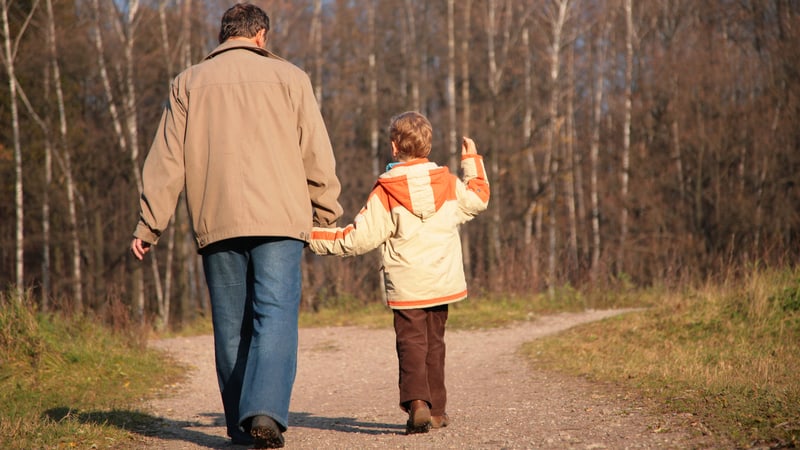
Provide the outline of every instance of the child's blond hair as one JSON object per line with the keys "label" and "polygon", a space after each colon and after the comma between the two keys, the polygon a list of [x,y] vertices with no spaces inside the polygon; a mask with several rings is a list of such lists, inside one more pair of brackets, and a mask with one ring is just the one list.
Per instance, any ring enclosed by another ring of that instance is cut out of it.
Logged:
{"label": "child's blond hair", "polygon": [[398,154],[398,159],[415,158],[420,158],[427,157],[431,151],[432,141],[432,127],[428,119],[423,115],[415,111],[408,111],[397,115],[392,118],[389,128],[389,133],[391,141],[395,143]]}

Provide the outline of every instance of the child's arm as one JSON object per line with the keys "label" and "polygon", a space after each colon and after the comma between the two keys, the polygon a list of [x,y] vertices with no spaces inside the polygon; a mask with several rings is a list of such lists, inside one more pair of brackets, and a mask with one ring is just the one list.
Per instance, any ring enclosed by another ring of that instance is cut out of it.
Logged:
{"label": "child's arm", "polygon": [[388,203],[381,200],[386,195],[380,187],[376,187],[370,195],[366,204],[357,215],[352,223],[342,228],[329,228],[313,227],[308,247],[314,252],[321,255],[356,256],[366,253],[376,248],[390,237],[394,228],[391,216],[388,210]]}
{"label": "child's arm", "polygon": [[468,221],[487,208],[490,195],[490,187],[482,157],[477,152],[476,146],[473,140],[464,136],[462,143],[462,160],[461,164],[463,173],[463,183],[458,183],[456,192],[459,204],[462,222]]}

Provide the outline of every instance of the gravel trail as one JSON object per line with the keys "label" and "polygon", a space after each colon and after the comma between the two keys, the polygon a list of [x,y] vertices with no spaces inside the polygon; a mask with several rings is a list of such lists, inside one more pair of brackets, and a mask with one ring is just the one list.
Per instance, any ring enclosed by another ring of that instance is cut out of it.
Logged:
{"label": "gravel trail", "polygon": [[[418,435],[404,436],[405,415],[397,405],[397,363],[394,351],[394,335],[391,329],[376,330],[354,327],[301,329],[298,369],[290,410],[290,427],[285,436],[287,449],[360,448],[402,449],[409,448],[564,449],[686,448],[715,447],[708,436],[701,436],[699,424],[692,425],[691,418],[656,413],[621,389],[538,370],[516,353],[522,344],[578,325],[627,312],[623,310],[591,311],[553,315],[505,328],[476,331],[448,331],[446,335],[449,427]],[[137,438],[137,447],[169,449],[248,448],[231,444],[225,435],[224,422],[214,369],[212,336],[164,339],[151,344],[192,367],[186,381],[166,388],[162,395],[142,407],[150,414],[164,419],[156,435]]]}

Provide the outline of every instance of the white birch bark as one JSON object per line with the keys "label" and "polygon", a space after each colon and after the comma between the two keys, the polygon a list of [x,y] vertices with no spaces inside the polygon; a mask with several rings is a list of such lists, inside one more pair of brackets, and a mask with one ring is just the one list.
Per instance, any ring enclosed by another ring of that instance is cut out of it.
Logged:
{"label": "white birch bark", "polygon": [[10,31],[8,12],[9,4],[7,0],[0,0],[0,4],[3,30],[3,61],[8,79],[10,109],[11,113],[11,122],[13,144],[15,183],[15,224],[16,228],[15,237],[15,286],[18,294],[21,298],[24,287],[24,216],[22,156],[21,141],[19,123],[19,116],[15,70],[16,45],[12,46],[12,38]]}
{"label": "white birch bark", "polygon": [[567,70],[567,83],[564,140],[564,158],[565,164],[569,165],[564,182],[565,198],[568,215],[568,268],[571,272],[577,269],[578,257],[578,234],[577,197],[576,188],[580,179],[580,165],[574,143],[576,134],[574,120],[575,85],[574,62],[574,48],[570,46],[567,56],[566,66]]}
{"label": "white birch bark", "polygon": [[322,73],[324,61],[324,56],[322,50],[322,0],[314,0],[313,7],[313,12],[310,31],[314,57],[314,91],[319,107],[322,108],[323,95],[322,86]]}
{"label": "white birch bark", "polygon": [[[121,73],[123,88],[122,108],[123,112],[120,116],[113,93],[107,68],[101,24],[102,11],[99,0],[92,0],[95,24],[94,35],[99,70],[105,91],[113,126],[120,150],[128,154],[138,191],[142,193],[142,182],[138,159],[138,127],[136,109],[136,93],[134,79],[133,53],[139,19],[138,15],[139,7],[139,0],[131,0],[126,5],[124,14],[119,11],[117,3],[109,2],[109,7],[116,13],[110,18],[114,30],[123,48],[123,69]],[[140,264],[134,267],[134,314],[140,321],[144,320],[145,301],[144,296],[144,282]],[[155,252],[149,260],[154,280],[158,308],[163,308],[163,292],[158,267],[158,260]]]}
{"label": "white birch bark", "polygon": [[[47,136],[45,141],[44,180],[42,204],[42,217],[41,221],[42,233],[41,295],[39,305],[41,311],[47,313],[49,309],[49,301],[51,294],[51,284],[50,280],[51,262],[50,210],[50,193],[53,177],[52,161],[53,147],[51,138]],[[50,95],[48,91],[46,98]]]}
{"label": "white birch bark", "polygon": [[[576,228],[577,244],[579,247],[581,260],[585,259],[590,253],[586,221],[587,216],[586,209],[586,202],[584,172],[585,151],[583,146],[579,145],[578,131],[574,121],[576,100],[575,99],[577,90],[576,81],[574,53],[574,43],[570,50],[570,61],[568,66],[569,72],[569,90],[570,94],[568,104],[568,114],[572,119],[570,138],[570,143],[573,147],[572,169],[574,184],[576,216]],[[579,268],[583,267],[582,263]]]}
{"label": "white birch bark", "polygon": [[[18,80],[14,77],[17,95],[34,121],[40,128],[45,136],[45,145],[49,154],[54,155],[56,160],[65,176],[65,182],[67,186],[68,202],[70,217],[70,223],[75,225],[71,229],[73,254],[72,258],[74,277],[72,282],[73,288],[72,308],[74,313],[83,314],[84,304],[82,294],[82,282],[80,266],[80,248],[77,231],[76,194],[77,190],[72,175],[70,154],[67,150],[62,154],[52,151],[52,133],[50,125],[36,112],[24,91]],[[49,206],[47,209],[49,215]]]}
{"label": "white birch bark", "polygon": [[61,168],[65,179],[72,251],[72,279],[74,301],[83,309],[83,279],[81,265],[81,245],[78,222],[77,205],[77,188],[73,176],[71,151],[68,144],[68,127],[59,61],[55,35],[55,19],[51,0],[46,0],[47,20],[47,43],[50,56],[53,79],[59,116],[59,128],[58,151]]}
{"label": "white birch bark", "polygon": [[591,212],[592,246],[590,273],[590,279],[593,283],[597,279],[601,249],[600,219],[600,211],[598,187],[600,133],[603,96],[605,54],[604,49],[604,42],[607,38],[608,22],[605,22],[595,44],[594,57],[594,65],[595,69],[593,89],[592,122],[590,149],[590,192]]}
{"label": "white birch bark", "polygon": [[[492,99],[488,103],[488,117],[489,135],[486,155],[488,159],[490,180],[498,180],[500,171],[500,154],[497,142],[497,114],[495,102],[499,99],[499,93],[504,72],[502,65],[497,62],[501,57],[504,62],[508,52],[510,37],[509,29],[511,8],[503,1],[506,13],[502,18],[498,18],[498,0],[487,0],[487,45],[488,85]],[[500,233],[502,194],[496,186],[492,191],[492,199],[489,205],[488,212],[490,216],[488,235],[488,248],[487,269],[490,284],[494,286],[501,286],[505,283],[502,278],[504,274],[498,268],[500,260],[501,248]],[[502,40],[499,57],[496,41],[502,33]]]}
{"label": "white birch bark", "polygon": [[407,54],[409,58],[411,68],[409,76],[410,88],[410,109],[419,111],[421,110],[420,89],[420,68],[419,47],[417,39],[417,32],[415,4],[413,0],[404,0],[407,26],[407,33],[403,34],[408,36],[407,41]]}
{"label": "white birch bark", "polygon": [[556,137],[559,133],[561,122],[558,116],[558,106],[560,94],[559,84],[560,76],[561,53],[563,33],[569,6],[569,0],[556,0],[552,3],[554,8],[549,10],[548,19],[552,32],[549,50],[550,63],[549,76],[550,95],[548,103],[548,126],[546,134],[546,144],[547,148],[544,166],[547,172],[548,196],[549,201],[548,214],[548,258],[546,282],[548,286],[548,291],[551,296],[555,295],[554,287],[556,280],[557,241],[556,213],[557,207],[557,184],[556,180],[559,168],[559,158]]}
{"label": "white birch bark", "polygon": [[[540,182],[532,139],[533,133],[533,71],[532,56],[524,57],[523,66],[523,84],[524,88],[522,134],[525,151],[525,158],[530,185],[530,200],[524,216],[523,244],[527,250],[528,268],[528,278],[531,282],[532,288],[538,284],[539,266],[539,240],[540,234],[536,234],[536,240],[534,240],[534,220],[539,206]],[[522,31],[522,45],[525,50],[525,55],[532,55],[530,44],[530,27],[526,24]]]}
{"label": "white birch bark", "polygon": [[625,64],[625,78],[623,140],[620,180],[621,213],[620,222],[620,238],[617,262],[617,270],[622,273],[625,269],[625,253],[628,234],[628,223],[629,211],[628,207],[629,197],[630,155],[631,138],[632,88],[633,54],[633,29],[632,0],[624,0],[624,9],[626,25],[625,42],[626,53]]}
{"label": "white birch bark", "polygon": [[455,0],[447,0],[447,61],[446,92],[445,99],[448,119],[446,137],[446,146],[448,150],[449,158],[448,166],[452,173],[457,173],[460,165],[460,150],[457,140],[456,121],[455,74],[455,16],[454,6]]}
{"label": "white birch bark", "polygon": [[375,25],[376,5],[376,0],[368,0],[367,4],[368,36],[368,45],[369,49],[368,60],[368,79],[369,101],[369,124],[370,146],[372,158],[372,171],[375,178],[382,172],[381,167],[382,159],[378,145],[379,141],[377,84],[376,51],[375,37],[376,33]]}

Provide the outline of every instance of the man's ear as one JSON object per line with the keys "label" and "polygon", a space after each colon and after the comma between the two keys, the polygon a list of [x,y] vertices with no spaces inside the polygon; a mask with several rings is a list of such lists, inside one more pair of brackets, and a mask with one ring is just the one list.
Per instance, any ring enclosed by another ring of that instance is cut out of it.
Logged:
{"label": "man's ear", "polygon": [[395,158],[397,157],[398,153],[398,151],[396,143],[393,141],[391,141],[392,151],[392,157]]}
{"label": "man's ear", "polygon": [[260,47],[265,48],[268,40],[268,33],[266,29],[262,27],[262,29],[258,31],[255,37],[256,44]]}

